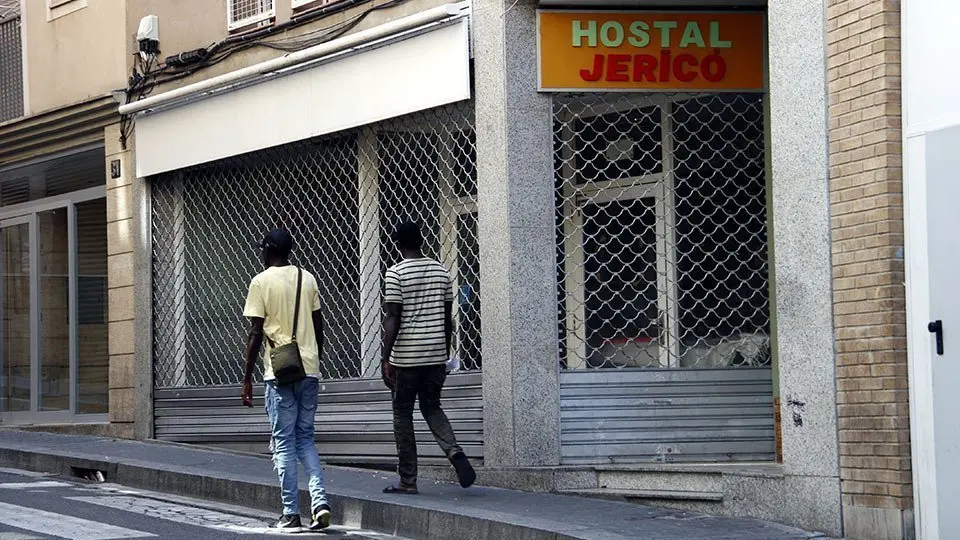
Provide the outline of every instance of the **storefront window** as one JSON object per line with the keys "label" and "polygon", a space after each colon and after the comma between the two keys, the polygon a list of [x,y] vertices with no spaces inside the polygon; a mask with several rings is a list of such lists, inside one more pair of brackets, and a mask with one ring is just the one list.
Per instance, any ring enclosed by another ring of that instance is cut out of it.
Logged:
{"label": "storefront window", "polygon": [[660,94],[593,95],[555,98],[555,162],[557,178],[558,281],[561,363],[569,368],[725,367],[769,365],[769,284],[766,269],[766,184],[764,150],[763,97],[758,94],[677,95]]}
{"label": "storefront window", "polygon": [[107,292],[106,205],[104,198],[76,204],[77,309],[78,339],[77,349],[78,359],[78,413],[108,413],[109,365],[107,315],[108,306]]}
{"label": "storefront window", "polygon": [[2,316],[0,362],[2,366],[2,400],[0,404],[0,412],[12,412],[29,411],[31,407],[31,339],[30,314],[31,310],[30,264],[30,228],[28,223],[6,225],[0,224],[0,297]]}
{"label": "storefront window", "polygon": [[1,413],[26,413],[4,415],[0,422],[69,422],[78,414],[104,414],[108,412],[107,249],[104,155],[102,148],[70,154],[4,171],[0,175],[0,232],[3,236],[2,289],[0,296],[4,317],[0,334],[4,393]]}
{"label": "storefront window", "polygon": [[379,175],[379,186],[381,217],[381,274],[399,261],[401,256],[390,237],[394,228],[406,219],[423,223],[424,253],[428,256],[439,259],[440,249],[440,187],[438,181],[440,172],[438,140],[435,135],[410,131],[384,131],[378,132],[378,155],[387,158],[380,160]]}
{"label": "storefront window", "polygon": [[662,172],[662,120],[660,106],[636,108],[579,118],[574,122],[573,129],[580,143],[575,154],[577,183],[606,182],[640,177]]}
{"label": "storefront window", "polygon": [[68,410],[70,405],[70,322],[68,218],[66,207],[40,213],[36,216],[39,224],[40,269],[40,409],[44,411]]}
{"label": "storefront window", "polygon": [[473,129],[469,129],[454,134],[450,139],[450,154],[452,165],[452,178],[456,180],[452,183],[455,196],[461,198],[476,198],[478,193],[476,159],[476,148],[474,144],[475,134]]}
{"label": "storefront window", "polygon": [[762,97],[756,96],[718,95],[680,101],[674,108],[677,265],[678,317],[680,341],[679,355],[685,364],[713,367],[727,365],[761,365],[769,363],[768,324],[769,318],[767,265],[766,198]]}
{"label": "storefront window", "polygon": [[381,284],[383,272],[400,257],[389,233],[405,218],[421,222],[426,236],[425,253],[440,260],[451,272],[458,295],[454,316],[460,323],[457,339],[464,369],[480,368],[479,255],[477,236],[476,173],[472,102],[463,102],[159,176],[152,183],[154,265],[154,350],[157,387],[173,387],[235,384],[242,379],[242,363],[232,359],[245,338],[248,324],[240,312],[250,278],[262,269],[256,243],[269,228],[288,227],[296,239],[294,262],[316,274],[325,322],[325,342],[321,374],[326,379],[370,378],[379,370],[382,320]]}

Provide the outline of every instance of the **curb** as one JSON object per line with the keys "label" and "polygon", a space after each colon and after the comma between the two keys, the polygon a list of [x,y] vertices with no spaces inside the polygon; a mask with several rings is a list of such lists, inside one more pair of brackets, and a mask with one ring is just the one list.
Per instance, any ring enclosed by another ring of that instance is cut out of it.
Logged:
{"label": "curb", "polygon": [[[108,482],[136,488],[264,510],[275,509],[280,496],[279,487],[235,478],[210,476],[159,467],[140,462],[50,451],[32,451],[4,448],[0,452],[0,467],[76,477],[87,471],[100,471]],[[415,539],[434,540],[450,540],[452,531],[457,531],[457,537],[479,540],[577,540],[581,538],[552,531],[437,510],[414,507],[329,493],[333,520],[336,524]],[[309,514],[309,495],[301,490],[302,514]]]}

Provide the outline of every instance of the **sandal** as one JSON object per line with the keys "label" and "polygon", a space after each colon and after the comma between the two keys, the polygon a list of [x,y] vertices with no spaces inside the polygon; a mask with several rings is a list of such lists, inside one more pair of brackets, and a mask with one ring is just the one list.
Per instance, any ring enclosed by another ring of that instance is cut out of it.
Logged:
{"label": "sandal", "polygon": [[407,486],[401,483],[402,484],[392,485],[387,487],[383,489],[383,493],[390,494],[394,494],[413,495],[420,494],[416,486]]}

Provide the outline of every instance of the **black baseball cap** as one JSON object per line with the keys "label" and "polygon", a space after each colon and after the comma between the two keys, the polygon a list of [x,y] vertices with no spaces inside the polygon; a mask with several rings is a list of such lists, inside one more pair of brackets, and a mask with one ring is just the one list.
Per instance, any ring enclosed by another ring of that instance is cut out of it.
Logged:
{"label": "black baseball cap", "polygon": [[288,255],[292,252],[294,244],[293,238],[289,231],[283,228],[279,228],[270,231],[266,234],[261,242],[260,248],[269,249],[275,253],[284,256]]}

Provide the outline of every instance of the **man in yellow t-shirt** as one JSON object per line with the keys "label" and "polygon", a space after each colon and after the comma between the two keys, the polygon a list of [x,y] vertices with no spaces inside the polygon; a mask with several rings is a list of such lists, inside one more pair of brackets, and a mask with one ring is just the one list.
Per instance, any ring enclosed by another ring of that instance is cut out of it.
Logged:
{"label": "man in yellow t-shirt", "polygon": [[[242,399],[244,406],[253,407],[252,384],[253,367],[262,346],[266,348],[264,356],[265,408],[271,425],[275,462],[281,486],[281,495],[284,511],[275,527],[286,530],[298,530],[302,528],[299,512],[297,462],[302,464],[309,480],[312,514],[311,530],[329,527],[331,513],[324,485],[323,472],[314,439],[319,387],[319,353],[323,343],[323,330],[317,281],[313,275],[290,264],[289,258],[293,248],[293,238],[287,230],[277,229],[267,234],[261,244],[263,263],[266,269],[251,280],[243,314],[252,321],[247,344]],[[298,275],[301,290],[296,332],[296,338],[306,377],[292,384],[279,384],[274,376],[270,358],[270,349],[292,343],[294,335],[294,312],[297,305]]]}

